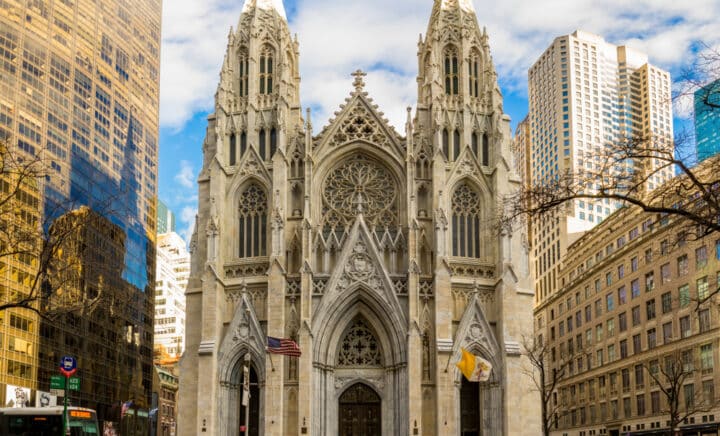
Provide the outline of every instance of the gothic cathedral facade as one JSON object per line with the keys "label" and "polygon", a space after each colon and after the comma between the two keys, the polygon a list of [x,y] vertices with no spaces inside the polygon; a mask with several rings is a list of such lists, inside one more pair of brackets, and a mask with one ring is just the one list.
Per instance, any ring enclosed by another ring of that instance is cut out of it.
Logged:
{"label": "gothic cathedral facade", "polygon": [[[409,107],[404,136],[388,124],[364,88],[363,72],[356,72],[349,96],[326,127],[314,132],[309,111],[304,115],[300,107],[299,43],[290,35],[281,0],[247,0],[237,28],[231,32],[203,148],[203,167],[199,177],[199,213],[191,243],[192,265],[187,294],[187,350],[181,362],[178,432],[183,436],[211,435],[238,436],[243,425],[256,436],[540,435],[540,399],[527,372],[532,368],[520,350],[523,339],[532,338],[534,296],[531,287],[525,231],[499,228],[494,223],[503,198],[521,185],[512,165],[510,119],[504,112],[486,31],[480,29],[470,0],[435,0],[427,33],[418,43],[418,100],[414,116]],[[483,383],[467,383],[455,366],[463,347],[492,363],[491,380]],[[266,336],[295,339],[303,352],[299,358],[266,354]],[[246,355],[249,360],[250,401],[244,407],[241,395]]]}

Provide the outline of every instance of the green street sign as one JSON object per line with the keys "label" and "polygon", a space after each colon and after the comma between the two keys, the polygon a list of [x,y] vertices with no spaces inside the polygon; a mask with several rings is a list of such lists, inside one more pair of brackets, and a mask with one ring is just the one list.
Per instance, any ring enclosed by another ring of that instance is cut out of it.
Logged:
{"label": "green street sign", "polygon": [[[50,388],[53,389],[61,390],[65,389],[66,381],[66,377],[62,375],[52,375],[50,382]],[[80,377],[73,376],[69,378],[68,390],[73,391],[79,391],[81,383],[80,382]]]}
{"label": "green street sign", "polygon": [[72,391],[80,391],[80,378],[76,376],[74,376],[69,378],[68,389]]}
{"label": "green street sign", "polygon": [[52,375],[51,377],[50,384],[50,388],[53,389],[64,389],[65,387],[65,377],[61,375]]}

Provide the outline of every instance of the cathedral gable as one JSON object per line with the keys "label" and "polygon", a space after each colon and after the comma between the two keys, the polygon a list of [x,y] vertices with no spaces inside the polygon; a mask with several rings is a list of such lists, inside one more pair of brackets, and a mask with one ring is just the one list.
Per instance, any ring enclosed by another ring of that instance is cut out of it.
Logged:
{"label": "cathedral gable", "polygon": [[469,146],[465,146],[462,150],[460,156],[456,160],[448,178],[448,185],[452,186],[462,179],[468,177],[472,179],[477,184],[481,185],[484,192],[492,192],[492,183],[490,179],[483,170],[477,158]]}
{"label": "cathedral gable", "polygon": [[272,178],[262,160],[257,153],[254,147],[249,147],[247,151],[242,157],[238,165],[232,181],[229,185],[228,192],[231,195],[243,181],[249,178],[255,178],[261,181],[263,185],[267,186],[271,185]]}
{"label": "cathedral gable", "polygon": [[392,281],[373,241],[371,234],[366,225],[363,216],[359,213],[339,258],[334,272],[327,283],[326,291],[318,307],[314,311],[316,315],[325,313],[327,308],[334,306],[336,302],[342,300],[347,292],[361,287],[378,297],[398,316],[403,319],[402,325],[404,325],[404,312],[396,296]]}
{"label": "cathedral gable", "polygon": [[235,310],[233,319],[227,329],[218,354],[219,367],[220,371],[219,376],[221,380],[231,380],[233,370],[244,353],[250,351],[255,361],[260,361],[265,353],[265,344],[266,338],[255,312],[254,308],[243,288],[243,292],[228,293],[228,300],[235,302]]}
{"label": "cathedral gable", "polygon": [[455,338],[452,354],[455,360],[459,360],[461,353],[460,347],[470,351],[480,355],[493,363],[493,368],[494,378],[501,370],[500,365],[502,361],[501,351],[497,341],[493,330],[487,320],[480,304],[479,296],[475,293],[470,300],[460,321]]}
{"label": "cathedral gable", "polygon": [[389,151],[393,151],[398,155],[403,156],[404,152],[400,136],[383,116],[382,112],[377,111],[378,106],[363,91],[364,83],[360,77],[365,74],[357,71],[355,84],[356,89],[341,107],[340,111],[336,113],[336,118],[330,120],[329,125],[325,127],[319,136],[316,145],[316,149],[330,148],[338,148],[356,141],[364,141]]}

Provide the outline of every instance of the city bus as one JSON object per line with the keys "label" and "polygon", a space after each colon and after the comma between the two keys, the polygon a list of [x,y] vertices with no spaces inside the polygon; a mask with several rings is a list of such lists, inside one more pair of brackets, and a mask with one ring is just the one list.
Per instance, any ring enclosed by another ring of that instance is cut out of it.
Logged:
{"label": "city bus", "polygon": [[[9,436],[64,436],[62,429],[63,417],[63,406],[31,408],[0,408],[0,435]],[[70,432],[70,436],[99,436],[97,417],[94,410],[77,407],[68,407],[68,413]]]}

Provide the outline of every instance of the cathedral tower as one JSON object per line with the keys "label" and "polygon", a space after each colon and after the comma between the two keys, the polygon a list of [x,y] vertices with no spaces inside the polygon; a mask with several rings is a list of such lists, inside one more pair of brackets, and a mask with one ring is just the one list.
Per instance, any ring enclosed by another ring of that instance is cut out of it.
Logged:
{"label": "cathedral tower", "polygon": [[[419,43],[418,107],[414,118],[409,108],[404,136],[391,127],[365,90],[364,73],[357,70],[349,95],[328,125],[314,134],[309,112],[303,121],[299,103],[298,43],[290,37],[281,0],[247,0],[236,31],[231,31],[216,98],[215,112],[208,119],[203,168],[199,178],[199,212],[192,242],[192,271],[187,293],[187,351],[182,361],[179,434],[237,435],[241,425],[250,424],[250,435],[345,435],[355,431],[373,435],[506,434],[538,434],[532,420],[537,400],[527,388],[519,342],[532,334],[532,304],[523,234],[496,230],[494,220],[501,197],[520,185],[511,168],[509,118],[502,113],[502,102],[485,32],[480,31],[470,0],[436,0],[426,38]],[[462,346],[494,363],[492,381],[481,385],[464,383],[454,365]],[[295,358],[266,354],[266,336],[290,338],[299,343],[303,356]],[[250,402],[246,409],[240,396],[245,358],[250,358]]]}

